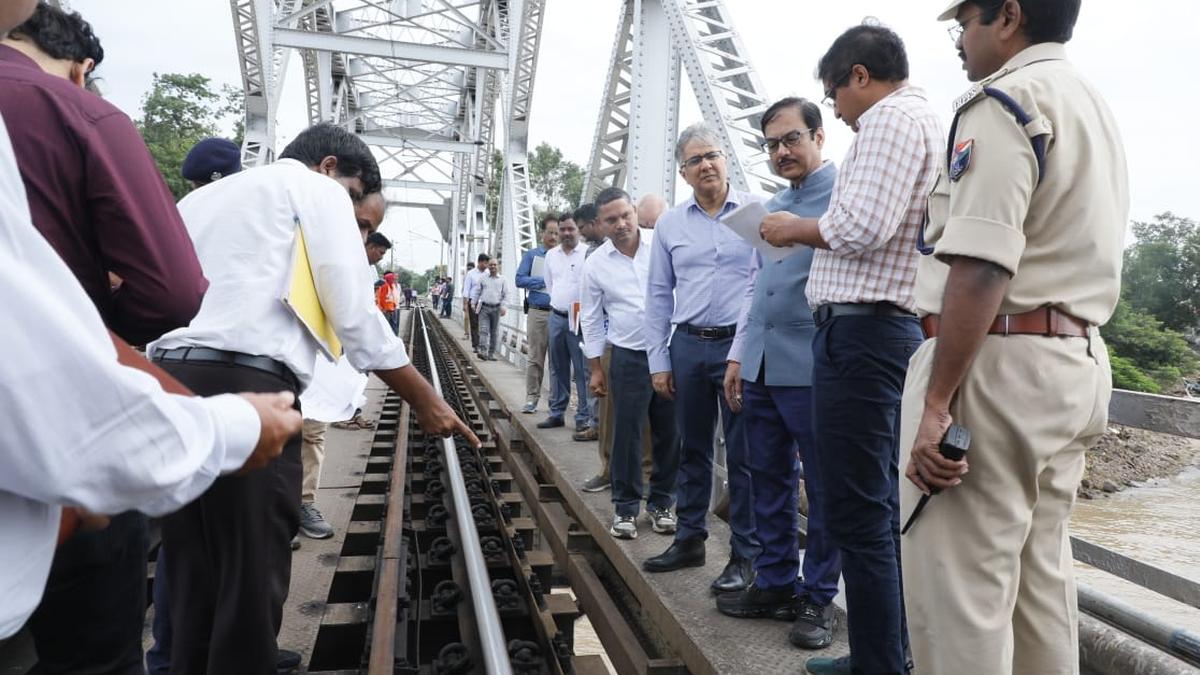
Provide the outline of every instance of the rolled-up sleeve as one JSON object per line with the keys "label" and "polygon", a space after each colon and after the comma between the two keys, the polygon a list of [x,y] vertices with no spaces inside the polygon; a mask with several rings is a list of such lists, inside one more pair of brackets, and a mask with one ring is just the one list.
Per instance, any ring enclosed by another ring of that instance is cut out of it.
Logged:
{"label": "rolled-up sleeve", "polygon": [[940,238],[935,245],[935,255],[944,260],[957,256],[964,256],[992,262],[1015,276],[1025,249],[1024,224],[1038,177],[1036,157],[1025,131],[998,101],[987,98],[976,102],[961,115],[957,132],[957,139],[986,138],[987,144],[975,147],[967,169],[958,180],[952,183],[948,217]]}
{"label": "rolled-up sleeve", "polygon": [[854,142],[852,152],[843,166],[835,199],[818,223],[820,233],[834,255],[852,258],[868,254],[887,244],[895,234],[909,206],[909,195],[918,175],[924,168],[926,155],[921,127],[917,121],[902,111],[892,106],[883,106],[866,120]]}
{"label": "rolled-up sleeve", "polygon": [[402,368],[410,363],[404,342],[393,333],[385,318],[377,309],[369,286],[363,283],[362,270],[368,263],[353,211],[353,205],[346,191],[336,182],[329,180],[318,194],[310,194],[298,212],[305,237],[317,292],[323,309],[333,326],[349,362],[361,372]]}
{"label": "rolled-up sleeve", "polygon": [[668,350],[671,326],[671,320],[674,310],[674,297],[675,277],[672,258],[661,225],[651,242],[651,258],[646,289],[644,334],[649,366],[651,374],[671,371],[670,356]]}

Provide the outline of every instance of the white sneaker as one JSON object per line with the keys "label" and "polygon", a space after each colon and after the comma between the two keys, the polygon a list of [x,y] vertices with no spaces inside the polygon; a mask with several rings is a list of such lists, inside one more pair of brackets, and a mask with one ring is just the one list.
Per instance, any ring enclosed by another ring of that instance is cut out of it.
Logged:
{"label": "white sneaker", "polygon": [[677,520],[675,515],[668,509],[655,509],[653,508],[648,510],[648,515],[651,521],[653,529],[656,533],[665,534],[672,534],[676,532],[677,526]]}
{"label": "white sneaker", "polygon": [[634,517],[624,516],[614,516],[613,524],[610,530],[610,534],[614,537],[620,539],[636,539],[637,535],[637,527]]}

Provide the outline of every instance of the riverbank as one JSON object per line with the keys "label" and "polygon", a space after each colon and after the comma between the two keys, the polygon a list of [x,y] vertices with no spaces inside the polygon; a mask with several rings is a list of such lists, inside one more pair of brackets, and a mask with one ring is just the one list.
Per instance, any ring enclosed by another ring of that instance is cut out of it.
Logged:
{"label": "riverbank", "polygon": [[1087,453],[1087,467],[1077,495],[1085,500],[1099,498],[1155,480],[1174,477],[1188,468],[1200,464],[1200,440],[1187,438],[1111,424],[1108,432],[1094,448]]}

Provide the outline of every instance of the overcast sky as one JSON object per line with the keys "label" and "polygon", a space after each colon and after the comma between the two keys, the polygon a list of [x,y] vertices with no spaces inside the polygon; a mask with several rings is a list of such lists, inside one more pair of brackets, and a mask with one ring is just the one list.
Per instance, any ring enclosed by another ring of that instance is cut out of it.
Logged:
{"label": "overcast sky", "polygon": [[[1200,60],[1200,4],[1189,0],[1142,0],[1135,5],[1114,0],[1086,0],[1068,54],[1108,100],[1124,135],[1132,193],[1131,219],[1143,220],[1166,210],[1194,218],[1200,217],[1200,141],[1196,130],[1200,96],[1189,75]],[[841,31],[872,15],[898,32],[908,45],[912,83],[927,90],[934,105],[949,123],[951,101],[969,87],[944,24],[933,20],[948,0],[842,0],[838,2],[804,2],[792,0],[725,0],[769,96],[776,98],[794,94],[819,99],[822,94],[812,75],[818,58]],[[154,72],[198,72],[219,84],[241,85],[229,2],[225,0],[69,0],[68,4],[92,22],[107,54],[99,72],[105,79],[107,97],[132,116],[136,115]],[[533,102],[531,148],[542,140],[562,149],[567,159],[586,165],[621,3],[617,0],[548,0]],[[391,208],[382,230],[396,243],[396,262],[421,271],[439,262],[440,238],[430,218],[418,210]],[[279,120],[279,148],[306,124],[298,61],[286,86]],[[826,157],[840,162],[853,133],[828,116]],[[685,73],[679,128],[701,119]]]}

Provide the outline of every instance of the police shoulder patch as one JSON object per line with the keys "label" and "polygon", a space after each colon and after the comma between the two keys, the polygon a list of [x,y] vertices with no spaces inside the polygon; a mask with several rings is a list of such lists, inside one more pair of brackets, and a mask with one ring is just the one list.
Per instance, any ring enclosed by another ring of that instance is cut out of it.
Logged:
{"label": "police shoulder patch", "polygon": [[960,142],[955,145],[950,164],[949,173],[949,180],[956,183],[965,173],[969,169],[973,154],[974,139],[970,138]]}

